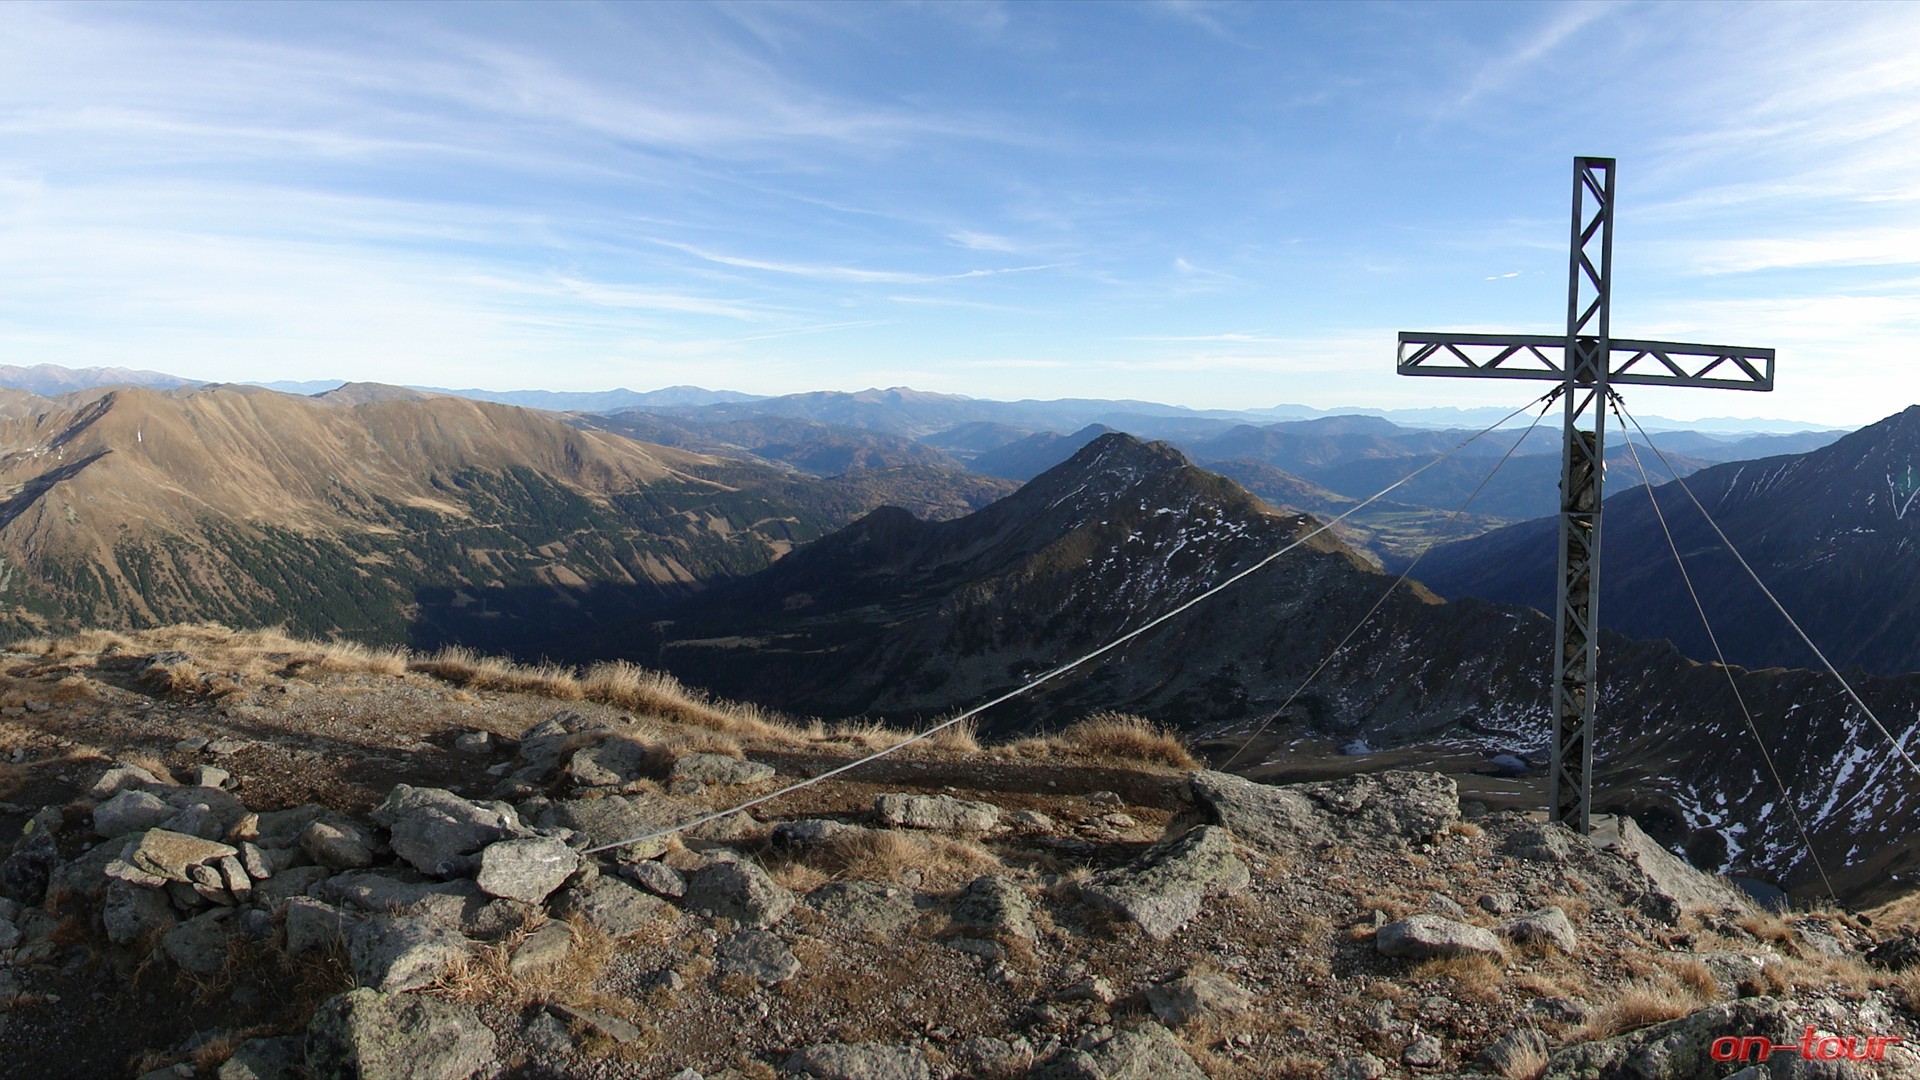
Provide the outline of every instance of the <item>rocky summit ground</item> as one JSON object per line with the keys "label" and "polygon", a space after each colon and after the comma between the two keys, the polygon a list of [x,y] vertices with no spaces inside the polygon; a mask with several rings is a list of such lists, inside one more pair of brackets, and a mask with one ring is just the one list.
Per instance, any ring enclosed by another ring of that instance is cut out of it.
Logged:
{"label": "rocky summit ground", "polygon": [[649,836],[832,770],[900,737],[884,730],[794,724],[701,698],[637,669],[529,670],[455,653],[412,657],[199,627],[16,643],[0,661],[0,1061],[17,1077],[706,1077],[926,1078],[1499,1077],[1509,1080],[1834,1080],[1920,1076],[1920,943],[1903,911],[1763,913],[1724,882],[1693,871],[1622,819],[1585,838],[1513,811],[1485,812],[1440,775],[1393,771],[1278,788],[1195,767],[1178,745],[1127,717],[1094,717],[1049,737],[984,748],[955,731],[785,796],[668,836]]}

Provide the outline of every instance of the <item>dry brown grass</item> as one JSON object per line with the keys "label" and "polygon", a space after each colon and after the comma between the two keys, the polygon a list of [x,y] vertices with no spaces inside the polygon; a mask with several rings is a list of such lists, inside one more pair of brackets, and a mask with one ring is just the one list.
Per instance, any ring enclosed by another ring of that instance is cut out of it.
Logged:
{"label": "dry brown grass", "polygon": [[1503,1080],[1536,1080],[1544,1074],[1550,1062],[1549,1052],[1533,1046],[1528,1046],[1513,1053],[1503,1065],[1500,1074]]}
{"label": "dry brown grass", "polygon": [[1467,839],[1479,839],[1485,835],[1483,828],[1474,822],[1460,820],[1452,823],[1447,829],[1450,834]]}
{"label": "dry brown grass", "polygon": [[1137,767],[1159,767],[1182,771],[1197,769],[1199,764],[1176,733],[1135,715],[1101,711],[1048,736],[1019,740],[1006,747],[1007,752],[1018,757],[1069,757]]}
{"label": "dry brown grass", "polygon": [[596,663],[577,681],[586,699],[641,714],[724,733],[789,743],[801,741],[800,733],[790,725],[754,706],[716,700],[679,682],[673,676],[622,661]]}
{"label": "dry brown grass", "polygon": [[429,655],[409,660],[407,670],[424,673],[454,685],[473,689],[525,693],[566,701],[578,701],[586,697],[584,686],[572,669],[554,664],[522,665],[502,657],[484,656],[464,646],[449,646]]}
{"label": "dry brown grass", "polygon": [[1580,1032],[1582,1040],[1598,1040],[1685,1016],[1708,1003],[1678,981],[1669,978],[1658,981],[1634,981],[1618,989],[1612,1000],[1601,1009]]}
{"label": "dry brown grass", "polygon": [[319,647],[320,659],[314,666],[322,672],[346,674],[366,673],[398,677],[406,674],[411,657],[407,649],[398,646],[380,647],[367,646],[357,642],[343,641],[329,643]]}
{"label": "dry brown grass", "polygon": [[1416,965],[1411,971],[1409,977],[1417,981],[1445,979],[1453,983],[1452,997],[1488,1002],[1497,1000],[1505,975],[1502,965],[1488,957],[1477,955],[1460,955],[1426,960]]}
{"label": "dry brown grass", "polygon": [[920,871],[924,888],[958,885],[983,874],[1004,870],[1004,863],[989,850],[976,842],[929,834],[890,830],[872,830],[837,838],[802,854],[799,861],[834,878],[898,881],[906,870]]}
{"label": "dry brown grass", "polygon": [[925,740],[925,745],[936,752],[963,755],[979,754],[982,748],[978,738],[978,725],[976,719],[970,719],[939,731]]}
{"label": "dry brown grass", "polygon": [[141,768],[152,774],[161,784],[177,785],[177,781],[170,767],[154,753],[138,752],[121,756],[119,762]]}

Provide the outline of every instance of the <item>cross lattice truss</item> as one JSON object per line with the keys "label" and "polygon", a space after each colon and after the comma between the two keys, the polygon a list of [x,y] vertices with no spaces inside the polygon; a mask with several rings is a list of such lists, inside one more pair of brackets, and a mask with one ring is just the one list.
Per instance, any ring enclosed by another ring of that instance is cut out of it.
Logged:
{"label": "cross lattice truss", "polygon": [[1610,309],[1616,162],[1610,158],[1575,158],[1569,254],[1567,321],[1565,335],[1514,335],[1466,333],[1400,333],[1397,369],[1401,375],[1546,380],[1560,383],[1564,411],[1554,669],[1551,693],[1555,729],[1550,743],[1549,818],[1587,833],[1591,827],[1591,780],[1597,687],[1600,531],[1605,444],[1605,406],[1611,383],[1768,391],[1773,388],[1775,352],[1769,349],[1611,338]]}
{"label": "cross lattice truss", "polygon": [[[1399,335],[1398,371],[1399,375],[1525,379],[1565,381],[1569,375],[1566,336],[1404,332]],[[1611,359],[1605,381],[1611,384],[1663,385],[1767,391],[1773,388],[1775,350],[1769,349],[1618,339],[1610,341]]]}

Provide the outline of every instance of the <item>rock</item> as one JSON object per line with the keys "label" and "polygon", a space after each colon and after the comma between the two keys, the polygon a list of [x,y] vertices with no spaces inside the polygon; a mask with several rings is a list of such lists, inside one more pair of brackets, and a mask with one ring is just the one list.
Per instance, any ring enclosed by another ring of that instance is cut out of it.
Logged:
{"label": "rock", "polygon": [[574,941],[572,930],[564,922],[548,922],[526,936],[512,952],[507,965],[512,976],[523,978],[557,967],[564,962],[573,949]]}
{"label": "rock", "polygon": [[1431,1068],[1440,1064],[1443,1059],[1443,1048],[1439,1040],[1431,1035],[1420,1035],[1405,1047],[1402,1053],[1403,1064],[1417,1068]]}
{"label": "rock", "polygon": [[745,975],[759,985],[768,986],[787,981],[799,973],[801,965],[785,941],[770,932],[751,929],[731,935],[720,943],[715,954],[717,968],[723,974]]}
{"label": "rock", "polygon": [[364,827],[350,820],[338,817],[312,821],[299,835],[300,848],[315,862],[332,870],[340,870],[371,867],[375,861],[377,845],[373,835]]}
{"label": "rock", "polygon": [[212,840],[219,840],[225,835],[226,829],[220,817],[208,803],[191,803],[176,810],[159,826],[167,830]]}
{"label": "rock", "polygon": [[571,1054],[575,1049],[574,1041],[565,1024],[551,1013],[543,1010],[530,1019],[522,1030],[522,1038],[539,1050],[555,1055]]}
{"label": "rock", "polygon": [[1051,834],[1058,830],[1057,823],[1049,816],[1034,810],[1020,810],[1007,815],[1004,820],[1008,823],[1028,832]]}
{"label": "rock", "polygon": [[854,933],[882,936],[899,933],[919,917],[920,912],[912,890],[890,883],[856,880],[830,883],[808,893],[805,902],[834,924]]}
{"label": "rock", "polygon": [[1511,753],[1500,753],[1489,758],[1489,765],[1494,775],[1504,777],[1521,777],[1529,775],[1533,766],[1525,759]]}
{"label": "rock", "polygon": [[230,756],[253,745],[247,741],[230,737],[215,738],[203,748],[205,752],[218,756]]}
{"label": "rock", "polygon": [[479,888],[490,895],[536,904],[541,903],[579,868],[580,857],[560,840],[543,837],[498,841],[482,849],[476,882]]}
{"label": "rock", "polygon": [[235,898],[236,902],[243,905],[250,902],[252,890],[251,879],[237,856],[224,856],[216,864],[225,889]]}
{"label": "rock", "polygon": [[1169,1027],[1182,1027],[1197,1020],[1227,1014],[1240,1014],[1251,1010],[1254,996],[1230,979],[1220,975],[1203,973],[1185,976],[1148,988],[1144,994],[1156,1018]]}
{"label": "rock", "polygon": [[162,782],[153,773],[139,766],[123,764],[117,764],[105,770],[88,789],[87,795],[91,800],[102,801],[109,800],[123,790],[143,786],[158,786]]}
{"label": "rock", "polygon": [[1572,1025],[1586,1024],[1591,1018],[1592,1010],[1583,1003],[1564,997],[1542,997],[1529,1002],[1525,1011],[1529,1015],[1550,1022]]}
{"label": "rock", "polygon": [[718,862],[695,872],[688,879],[683,903],[690,910],[710,916],[728,918],[744,927],[763,928],[772,926],[785,917],[794,905],[793,893],[774,881],[755,862]]}
{"label": "rock", "polygon": [[537,823],[545,828],[562,827],[585,835],[592,847],[614,844],[625,844],[617,849],[617,858],[635,862],[658,857],[666,851],[669,841],[663,836],[640,842],[629,842],[634,838],[648,835],[674,824],[663,809],[652,807],[644,811],[632,800],[617,795],[594,799],[585,798],[555,801],[542,810]]}
{"label": "rock", "polygon": [[271,811],[255,815],[254,835],[246,837],[259,843],[264,847],[278,847],[295,846],[302,831],[311,823],[330,813],[326,808],[318,804],[304,804],[298,807],[280,811]]}
{"label": "rock", "polygon": [[649,860],[644,862],[620,864],[618,874],[650,892],[663,897],[676,898],[684,895],[686,886],[684,877],[677,871],[657,861]]}
{"label": "rock", "polygon": [[490,732],[482,731],[474,731],[461,734],[455,740],[455,749],[461,753],[480,754],[489,752],[493,745],[493,738]]}
{"label": "rock", "polygon": [[1630,817],[1617,816],[1607,821],[1596,824],[1592,842],[1642,874],[1649,898],[1640,904],[1646,911],[1672,921],[1688,910],[1714,910],[1729,914],[1738,914],[1747,910],[1747,901],[1739,889],[1722,878],[1701,872],[1667,850],[1639,829]]}
{"label": "rock", "polygon": [[358,983],[389,994],[428,987],[467,956],[467,941],[462,935],[421,916],[373,915],[349,928],[347,936],[351,966]]}
{"label": "rock", "polygon": [[92,816],[94,831],[102,837],[113,838],[157,827],[175,815],[175,809],[156,796],[137,788],[125,788],[96,807]]}
{"label": "rock", "polygon": [[24,903],[37,904],[46,896],[49,884],[62,861],[58,848],[49,832],[37,826],[38,814],[28,824],[29,831],[22,836],[11,853],[0,864],[0,895]]}
{"label": "rock", "polygon": [[1431,773],[1388,771],[1324,782],[1281,786],[1260,784],[1221,772],[1195,772],[1189,784],[1196,802],[1209,820],[1231,830],[1240,840],[1255,847],[1290,853],[1310,852],[1324,843],[1343,842],[1375,847],[1384,842],[1403,844],[1425,840],[1444,832],[1459,819],[1457,787],[1451,778]]}
{"label": "rock", "polygon": [[1175,1038],[1163,1027],[1149,1025],[1144,1027],[1123,1029],[1102,1040],[1063,1052],[1034,1072],[1035,1080],[1205,1080],[1205,1075]]}
{"label": "rock", "polygon": [[569,780],[580,786],[618,786],[643,778],[655,771],[655,756],[649,745],[630,738],[615,736],[596,744],[575,750],[565,771]]}
{"label": "rock", "polygon": [[1381,955],[1419,960],[1465,956],[1482,956],[1501,963],[1506,955],[1497,938],[1487,930],[1432,914],[1420,914],[1386,924],[1375,935],[1375,947]]}
{"label": "rock", "polygon": [[216,1080],[291,1080],[303,1073],[304,1036],[282,1036],[269,1038],[253,1038],[242,1042],[216,1072]]}
{"label": "rock", "polygon": [[1031,904],[1023,890],[1008,878],[997,875],[987,875],[976,879],[969,885],[955,906],[952,918],[957,925],[995,937],[1031,940],[1036,932],[1031,916]]}
{"label": "rock", "polygon": [[1372,1054],[1363,1052],[1357,1055],[1339,1057],[1330,1062],[1321,1073],[1322,1080],[1379,1080],[1387,1074],[1387,1064]]}
{"label": "rock", "polygon": [[1031,1045],[1024,1037],[1008,1040],[990,1036],[978,1036],[962,1041],[947,1050],[948,1062],[966,1076],[994,1078],[1007,1078],[1025,1075],[1031,1069],[1034,1053]]}
{"label": "rock", "polygon": [[1082,896],[1095,905],[1120,914],[1139,925],[1154,940],[1167,940],[1199,912],[1203,898],[1237,892],[1251,880],[1247,866],[1234,852],[1233,839],[1224,829],[1200,825],[1178,838],[1158,844],[1129,866],[1097,873],[1079,888]]}
{"label": "rock", "polygon": [[512,810],[477,804],[443,789],[398,784],[372,812],[373,821],[390,829],[393,852],[420,872],[443,878],[472,874],[475,863],[474,856],[489,844],[526,834]]}
{"label": "rock", "polygon": [[1598,1041],[1577,1043],[1554,1052],[1539,1080],[1579,1080],[1620,1077],[1712,1077],[1726,1067],[1710,1058],[1713,1040],[1730,1034],[1766,1038],[1778,1043],[1797,1044],[1802,1036],[1801,1026],[1793,1023],[1782,1000],[1761,997],[1711,1005],[1680,1018]]}
{"label": "rock", "polygon": [[809,1046],[792,1054],[782,1066],[784,1072],[826,1080],[931,1080],[932,1073],[923,1055],[914,1048],[873,1044],[845,1044],[835,1043]]}
{"label": "rock", "polygon": [[951,796],[891,793],[878,796],[875,800],[875,813],[878,819],[890,826],[943,831],[989,831],[999,823],[1000,809],[994,804],[957,799]]}
{"label": "rock", "polygon": [[1504,915],[1513,912],[1519,905],[1519,899],[1515,894],[1504,892],[1481,894],[1475,901],[1475,905],[1481,910],[1491,915]]}
{"label": "rock", "polygon": [[624,1045],[638,1045],[645,1041],[645,1034],[630,1022],[604,1012],[581,1009],[558,1003],[549,1003],[548,1008],[561,1018],[580,1025]]}
{"label": "rock", "polygon": [[1519,860],[1554,864],[1567,862],[1576,848],[1586,846],[1586,840],[1561,824],[1529,821],[1517,824],[1500,847],[1501,853]]}
{"label": "rock", "polygon": [[1118,999],[1119,995],[1109,980],[1101,976],[1094,976],[1074,983],[1056,992],[1053,996],[1054,1000],[1063,1002],[1084,1001],[1096,1002],[1103,1005],[1109,1005]]}
{"label": "rock", "polygon": [[1468,912],[1457,902],[1442,892],[1435,892],[1430,895],[1428,902],[1428,907],[1430,911],[1458,921],[1466,921],[1469,917]]}
{"label": "rock", "polygon": [[556,912],[563,915],[578,915],[603,934],[616,939],[639,932],[658,917],[665,905],[661,900],[618,878],[599,876],[590,881],[568,887],[559,893],[553,906]]}
{"label": "rock", "polygon": [[287,902],[284,915],[285,951],[291,956],[299,956],[314,950],[345,949],[350,932],[361,918],[337,907],[309,897],[296,897]]}
{"label": "rock", "polygon": [[1525,1066],[1545,1063],[1551,1046],[1544,1033],[1534,1028],[1516,1028],[1486,1047],[1479,1055],[1479,1061],[1495,1074],[1505,1076],[1521,1075],[1533,1071]]}
{"label": "rock", "polygon": [[861,836],[872,831],[863,826],[827,819],[804,819],[775,825],[772,834],[772,841],[776,846],[792,848],[809,848],[844,839]]}
{"label": "rock", "polygon": [[229,944],[234,932],[231,909],[216,908],[182,922],[166,932],[161,941],[163,949],[172,960],[183,969],[194,974],[207,975],[218,973],[226,965],[229,953]]}
{"label": "rock", "polygon": [[316,1080],[464,1080],[493,1065],[495,1038],[472,1007],[420,995],[384,993],[361,987],[328,1000],[315,1013],[308,1026],[305,1065]]}
{"label": "rock", "polygon": [[225,789],[233,778],[228,771],[215,766],[202,764],[195,766],[193,773],[193,786]]}
{"label": "rock", "polygon": [[1500,924],[1496,932],[1519,945],[1534,944],[1550,946],[1570,955],[1576,951],[1579,942],[1571,922],[1563,910],[1557,906],[1548,906]]}
{"label": "rock", "polygon": [[331,871],[319,866],[305,866],[286,869],[267,880],[256,882],[254,889],[254,902],[274,912],[295,897],[307,894],[331,876]]}
{"label": "rock", "polygon": [[177,925],[178,919],[163,891],[114,880],[107,886],[102,911],[102,922],[109,941],[118,945],[134,945],[144,942],[157,933],[164,933]]}
{"label": "rock", "polygon": [[775,768],[763,763],[713,753],[692,753],[675,760],[669,775],[672,781],[691,781],[704,784],[727,785],[743,785],[757,783],[770,779],[775,775]]}
{"label": "rock", "polygon": [[191,883],[190,869],[229,856],[237,855],[237,849],[223,843],[161,829],[149,829],[132,842],[122,858],[135,869],[168,881]]}

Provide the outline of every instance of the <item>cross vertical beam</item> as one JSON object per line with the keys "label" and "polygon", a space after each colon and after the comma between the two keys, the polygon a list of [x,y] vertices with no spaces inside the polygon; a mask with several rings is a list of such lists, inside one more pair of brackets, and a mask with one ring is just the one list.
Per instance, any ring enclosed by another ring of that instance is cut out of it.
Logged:
{"label": "cross vertical beam", "polygon": [[1591,824],[1592,739],[1597,691],[1599,576],[1605,437],[1605,409],[1611,348],[1610,296],[1616,162],[1608,158],[1580,157],[1574,163],[1563,397],[1564,409],[1554,661],[1548,803],[1549,819],[1587,834]]}
{"label": "cross vertical beam", "polygon": [[1545,380],[1559,383],[1564,412],[1554,669],[1551,693],[1549,819],[1589,833],[1597,687],[1599,568],[1606,407],[1611,384],[1655,385],[1767,391],[1773,389],[1774,349],[1613,339],[1610,316],[1615,179],[1614,158],[1575,158],[1566,332],[1564,336],[1463,333],[1400,333],[1397,369],[1403,375]]}

